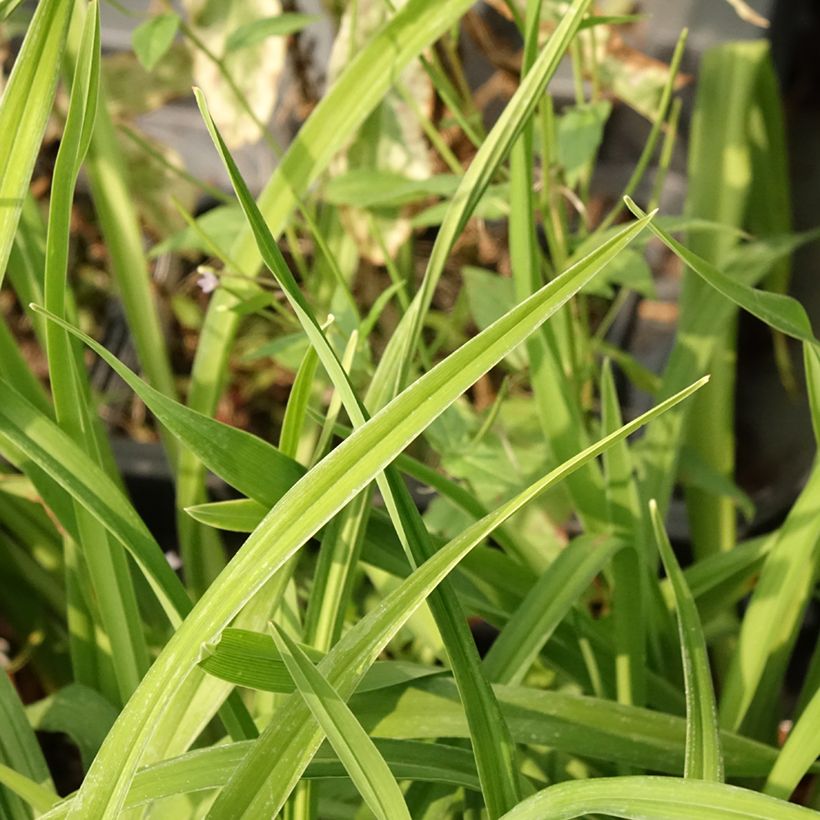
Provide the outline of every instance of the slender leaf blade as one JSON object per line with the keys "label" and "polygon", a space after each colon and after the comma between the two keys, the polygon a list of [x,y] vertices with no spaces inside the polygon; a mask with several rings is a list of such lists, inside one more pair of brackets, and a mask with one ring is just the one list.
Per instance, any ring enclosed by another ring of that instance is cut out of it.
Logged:
{"label": "slender leaf blade", "polygon": [[410,818],[402,793],[386,763],[345,702],[288,635],[272,624],[272,634],[278,650],[299,692],[326,735],[365,801],[377,817],[387,820],[394,818]]}
{"label": "slender leaf blade", "polygon": [[677,611],[686,692],[687,712],[687,725],[685,777],[719,782],[723,781],[723,763],[718,726],[717,711],[706,645],[694,597],[689,589],[671,546],[656,502],[652,500],[650,504],[650,513],[657,546],[672,587]]}

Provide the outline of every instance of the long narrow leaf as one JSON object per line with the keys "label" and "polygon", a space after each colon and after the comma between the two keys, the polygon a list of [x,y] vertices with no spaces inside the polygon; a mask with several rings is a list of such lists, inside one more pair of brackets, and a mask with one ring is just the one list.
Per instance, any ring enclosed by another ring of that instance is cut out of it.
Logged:
{"label": "long narrow leaf", "polygon": [[695,601],[687,585],[670,543],[656,502],[651,500],[650,511],[657,546],[672,587],[677,611],[686,692],[687,714],[686,761],[684,773],[686,777],[721,782],[723,778],[723,764],[718,726],[716,705],[706,645]]}
{"label": "long narrow leaf", "polygon": [[[495,685],[495,691],[516,740],[522,743],[550,746],[591,760],[625,764],[676,775],[684,773],[686,722],[682,717],[638,707],[622,705],[610,700],[521,686]],[[444,676],[423,679],[406,686],[354,695],[349,703],[370,736],[403,739],[423,739],[439,737],[469,737],[469,732],[453,681]],[[777,756],[777,749],[724,731],[721,736],[728,776],[761,776],[769,771]]]}
{"label": "long narrow leaf", "polygon": [[45,0],[39,3],[0,102],[0,283],[4,275],[24,200],[53,101],[73,3],[66,0]]}
{"label": "long narrow leaf", "polygon": [[492,681],[502,683],[520,683],[554,630],[598,573],[624,545],[616,539],[592,536],[574,540],[544,572],[491,647],[484,660],[485,672]]}
{"label": "long narrow leaf", "polygon": [[783,799],[788,800],[802,778],[820,756],[820,689],[811,699],[797,722],[792,729],[763,788],[764,793]]}
{"label": "long narrow leaf", "polygon": [[[239,742],[196,750],[140,770],[136,776],[125,803],[125,808],[129,809],[179,794],[188,794],[219,788],[225,784],[237,766],[250,750],[251,742]],[[396,779],[439,783],[467,788],[477,792],[479,785],[471,753],[463,749],[436,743],[379,739],[373,741]],[[306,779],[347,778],[347,773],[332,750],[323,745],[303,774]],[[66,816],[72,803],[69,798],[44,816],[49,820],[57,820]]]}
{"label": "long narrow leaf", "polygon": [[387,765],[344,701],[288,635],[272,624],[273,639],[300,694],[323,730],[365,801],[377,817],[387,820],[394,818],[410,818],[402,793]]}
{"label": "long narrow leaf", "polygon": [[[727,275],[703,258],[696,255],[672,237],[667,231],[652,224],[651,231],[688,266],[714,288],[730,300],[774,329],[801,341],[817,344],[808,316],[802,305],[794,298],[781,294],[753,288]],[[639,216],[643,213],[631,199],[626,204],[635,215]]]}

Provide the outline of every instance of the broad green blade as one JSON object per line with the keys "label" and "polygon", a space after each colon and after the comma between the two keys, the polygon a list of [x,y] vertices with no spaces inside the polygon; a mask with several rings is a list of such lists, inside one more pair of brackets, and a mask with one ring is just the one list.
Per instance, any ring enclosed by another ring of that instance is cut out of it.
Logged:
{"label": "broad green blade", "polygon": [[61,319],[33,305],[34,310],[43,315],[80,339],[108,364],[134,391],[146,404],[168,430],[183,444],[194,452],[214,472],[245,495],[264,505],[266,511],[306,473],[303,467],[274,447],[256,436],[211,418],[188,408],[150,386],[96,341]]}
{"label": "broad green blade", "polygon": [[650,513],[657,546],[673,591],[678,618],[687,707],[686,755],[684,777],[721,782],[723,778],[723,763],[717,717],[717,712],[706,643],[702,630],[695,600],[687,585],[670,543],[656,502],[652,500],[650,504]]}
{"label": "broad green blade", "polygon": [[504,816],[504,820],[563,820],[595,814],[611,815],[638,820],[690,820],[695,817],[713,820],[773,820],[807,820],[818,817],[816,812],[748,790],[729,785],[661,777],[621,777],[594,779],[561,783],[541,791]]}
{"label": "broad green blade", "polygon": [[0,101],[0,283],[4,275],[28,186],[52,106],[73,3],[68,0],[45,0],[38,4]]}
{"label": "broad green blade", "polygon": [[543,573],[492,645],[484,660],[484,669],[490,680],[500,683],[520,683],[552,633],[601,570],[624,545],[616,539],[599,536],[588,536],[573,540]]}
{"label": "broad green blade", "polygon": [[272,624],[273,639],[300,694],[323,730],[364,800],[377,817],[387,820],[410,817],[399,786],[373,742],[364,731],[345,702],[288,635]]}
{"label": "broad green blade", "polygon": [[[638,707],[622,705],[610,700],[521,686],[495,685],[497,697],[516,741],[523,744],[546,745],[590,760],[624,764],[675,775],[684,773],[686,722],[682,717]],[[351,697],[350,706],[370,736],[403,739],[429,739],[439,737],[468,738],[469,732],[453,681],[446,677],[422,679],[402,688],[375,691]],[[777,756],[776,748],[725,732],[721,735],[727,775],[732,777],[761,776],[769,771]]]}

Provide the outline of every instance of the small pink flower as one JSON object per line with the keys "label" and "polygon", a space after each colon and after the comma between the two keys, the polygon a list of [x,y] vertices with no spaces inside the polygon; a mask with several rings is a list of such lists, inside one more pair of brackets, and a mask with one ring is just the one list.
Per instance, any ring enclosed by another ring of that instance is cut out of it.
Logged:
{"label": "small pink flower", "polygon": [[214,291],[217,287],[219,283],[218,278],[212,270],[208,269],[201,269],[200,274],[197,280],[197,284],[204,293],[208,294]]}

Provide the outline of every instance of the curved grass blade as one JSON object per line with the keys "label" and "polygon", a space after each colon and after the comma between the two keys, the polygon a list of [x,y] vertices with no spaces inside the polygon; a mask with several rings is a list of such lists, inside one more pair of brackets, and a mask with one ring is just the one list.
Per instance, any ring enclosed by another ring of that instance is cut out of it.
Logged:
{"label": "curved grass blade", "polygon": [[[97,109],[100,66],[99,16],[97,2],[91,2],[86,9],[78,57],[75,68],[67,117],[56,160],[50,200],[44,281],[44,297],[47,308],[58,315],[65,315],[67,305],[66,284],[72,202],[76,180],[92,134]],[[107,531],[77,502],[75,510],[79,538],[78,544],[88,568],[93,589],[84,590],[85,598],[98,600],[101,626],[111,644],[110,655],[116,678],[116,689],[104,692],[111,700],[124,702],[136,687],[149,662],[134,589],[124,552],[111,548]],[[76,371],[79,365],[69,337],[63,329],[54,324],[48,324],[46,334],[49,373],[56,416],[60,425],[102,466],[102,458],[84,386]],[[73,644],[78,639],[71,628],[72,657],[83,657]],[[110,654],[99,648],[100,655]]]}
{"label": "curved grass blade", "polygon": [[[144,768],[137,773],[124,805],[126,810],[178,794],[188,794],[221,787],[225,784],[236,767],[248,753],[252,744],[246,741],[195,750],[184,755]],[[373,741],[396,779],[438,783],[479,791],[479,784],[471,752],[456,747],[435,743],[381,739]],[[347,777],[347,772],[331,749],[323,744],[305,771],[303,777],[307,779],[338,779]],[[49,820],[57,820],[66,816],[72,802],[69,798],[44,816]]]}
{"label": "curved grass blade", "polygon": [[161,549],[121,491],[91,458],[52,421],[44,416],[17,393],[11,385],[0,379],[0,432],[42,470],[93,515],[133,556],[152,586],[172,624],[179,624],[191,608],[190,600],[168,564]]}
{"label": "curved grass blade", "polygon": [[565,782],[552,786],[536,794],[505,815],[504,820],[541,820],[547,816],[552,820],[567,820],[592,814],[612,814],[621,818],[672,820],[699,817],[715,820],[736,820],[741,817],[747,820],[807,820],[817,816],[813,811],[748,790],[729,785],[661,777],[617,777]]}
{"label": "curved grass blade", "polygon": [[146,404],[166,428],[218,475],[241,492],[266,507],[265,513],[306,472],[303,467],[276,448],[256,436],[206,416],[185,406],[150,386],[96,341],[65,321],[33,304],[32,309],[59,325],[82,341],[110,366]]}
{"label": "curved grass blade", "polygon": [[398,818],[410,818],[402,793],[387,765],[344,701],[288,635],[271,623],[272,635],[284,663],[300,694],[324,732],[363,798],[375,815],[383,820]]}
{"label": "curved grass blade", "polygon": [[[239,686],[273,692],[290,694],[294,689],[293,681],[285,668],[280,654],[272,643],[268,635],[243,629],[229,628],[222,632],[219,642],[213,647],[208,647],[199,666],[210,674]],[[442,674],[444,669],[399,661],[378,661],[364,674],[357,691],[370,691],[432,675]],[[320,662],[326,654],[304,644],[300,644],[301,649],[312,662]]]}
{"label": "curved grass blade", "polygon": [[[651,231],[689,267],[709,284],[734,303],[774,329],[801,341],[817,345],[808,315],[802,305],[794,298],[778,293],[753,288],[729,276],[707,261],[689,250],[663,229],[652,224]],[[626,203],[632,213],[639,216],[643,213],[631,199],[627,199]]]}
{"label": "curved grass blade", "polygon": [[53,732],[61,732],[69,736],[79,750],[83,766],[87,769],[99,748],[107,732],[113,724],[118,713],[117,709],[96,691],[76,683],[63,687],[53,694],[26,707],[26,715],[31,727],[38,731]]}
{"label": "curved grass blade", "polygon": [[673,591],[677,612],[686,691],[687,721],[684,777],[719,782],[723,781],[723,765],[715,699],[706,645],[695,601],[687,585],[668,538],[656,501],[650,500],[650,513],[657,546]]}
{"label": "curved grass blade", "polygon": [[[790,511],[768,554],[742,623],[740,635],[721,699],[721,726],[740,727],[745,722],[755,735],[773,732],[775,707],[783,678],[817,574],[817,564],[820,546],[820,462],[816,460],[806,485]],[[816,344],[804,343],[805,376],[814,433],[820,439],[820,357]]]}
{"label": "curved grass blade", "polygon": [[53,101],[73,3],[62,0],[44,0],[37,7],[0,101],[0,283],[4,275],[24,200]]}
{"label": "curved grass blade", "polygon": [[297,459],[297,453],[315,376],[319,361],[315,348],[311,346],[306,352],[300,365],[293,383],[286,407],[281,430],[279,444],[279,451],[293,459]]}

